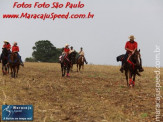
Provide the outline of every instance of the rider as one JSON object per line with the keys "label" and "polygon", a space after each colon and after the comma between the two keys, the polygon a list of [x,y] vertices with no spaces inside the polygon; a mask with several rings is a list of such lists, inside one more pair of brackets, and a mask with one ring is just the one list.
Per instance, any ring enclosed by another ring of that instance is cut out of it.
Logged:
{"label": "rider", "polygon": [[62,53],[61,62],[63,61],[65,57],[69,54],[70,51],[69,46],[67,43],[64,48]]}
{"label": "rider", "polygon": [[17,42],[14,42],[14,45],[12,47],[12,52],[17,53],[19,60],[21,65],[24,66],[23,62],[22,61],[21,57],[18,52],[19,52],[19,47],[17,46]]}
{"label": "rider", "polygon": [[73,46],[71,46],[70,49],[69,54],[73,52],[75,52],[75,49],[74,51]]}
{"label": "rider", "polygon": [[[135,39],[134,35],[131,35],[129,38],[130,40],[126,42],[125,48],[126,52],[126,53],[122,62],[122,65],[120,70],[123,74],[124,65],[126,62],[126,61],[130,63],[132,62],[128,59],[132,56],[131,55],[135,54],[134,53],[137,49],[138,45],[136,41],[133,40]],[[139,71],[139,72],[143,72],[145,70],[141,67],[143,66],[140,66]]]}
{"label": "rider", "polygon": [[85,57],[84,54],[83,48],[81,46],[79,53],[78,52],[79,56],[77,57],[77,61],[79,57],[82,56],[84,57],[84,61],[87,65],[89,63],[87,62]]}
{"label": "rider", "polygon": [[66,56],[69,54],[70,48],[69,50],[69,46],[70,45],[66,44],[64,50],[63,51]]}
{"label": "rider", "polygon": [[[6,48],[8,52],[9,55],[11,53],[10,48],[11,50],[11,46],[10,43],[6,40],[5,39],[4,44],[2,48]],[[1,52],[0,61],[1,63],[2,58],[2,54]]]}

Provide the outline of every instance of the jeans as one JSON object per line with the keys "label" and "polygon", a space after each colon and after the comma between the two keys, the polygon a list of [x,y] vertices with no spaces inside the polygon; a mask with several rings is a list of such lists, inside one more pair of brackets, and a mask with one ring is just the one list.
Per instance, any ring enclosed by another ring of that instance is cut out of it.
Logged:
{"label": "jeans", "polygon": [[23,63],[21,57],[17,51],[17,54],[20,61],[20,63]]}

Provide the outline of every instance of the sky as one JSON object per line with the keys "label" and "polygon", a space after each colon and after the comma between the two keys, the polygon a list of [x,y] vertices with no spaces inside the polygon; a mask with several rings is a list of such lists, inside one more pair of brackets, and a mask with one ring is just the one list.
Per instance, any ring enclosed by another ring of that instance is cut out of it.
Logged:
{"label": "sky", "polygon": [[[81,9],[78,8],[74,9],[69,9],[61,8],[63,9],[41,8],[37,9],[31,8],[13,8],[14,1],[15,2],[23,3],[23,0],[0,0],[0,47],[3,47],[3,40],[8,40],[12,45],[16,40],[20,48],[20,54],[23,60],[27,57],[31,57],[32,53],[32,48],[36,41],[43,40],[48,40],[52,42],[55,47],[60,48],[64,47],[65,44],[68,44],[74,47],[76,51],[80,51],[80,47],[83,47],[87,61],[92,64],[109,65],[120,65],[120,62],[116,62],[116,58],[117,56],[125,53],[125,44],[129,39],[127,38],[131,35],[134,35],[138,43],[138,47],[141,51],[143,66],[155,67],[155,57],[156,53],[154,53],[155,47],[157,45],[159,45],[162,51],[163,39],[163,0],[81,0],[81,2],[85,4],[85,7]],[[86,13],[90,12],[94,14],[94,19],[70,19],[66,20],[62,19],[50,20],[44,20],[36,19],[38,20],[28,19],[3,19],[3,14],[21,14],[22,12],[35,13],[65,13],[69,11],[71,13]],[[46,2],[50,4],[53,2],[67,3],[66,2],[78,3],[78,0],[57,0],[24,0],[24,2],[32,4],[36,2],[40,2],[41,3]],[[161,52],[161,59],[163,56]],[[161,67],[163,64],[161,61]]]}

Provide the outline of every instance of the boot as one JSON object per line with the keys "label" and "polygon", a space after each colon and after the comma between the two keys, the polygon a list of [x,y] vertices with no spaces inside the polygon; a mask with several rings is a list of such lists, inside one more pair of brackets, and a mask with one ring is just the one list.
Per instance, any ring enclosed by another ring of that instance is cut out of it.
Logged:
{"label": "boot", "polygon": [[21,59],[19,59],[20,65],[24,67],[24,65]]}
{"label": "boot", "polygon": [[88,63],[85,58],[84,56],[84,60],[87,65]]}
{"label": "boot", "polygon": [[24,64],[23,63],[19,64],[24,67]]}

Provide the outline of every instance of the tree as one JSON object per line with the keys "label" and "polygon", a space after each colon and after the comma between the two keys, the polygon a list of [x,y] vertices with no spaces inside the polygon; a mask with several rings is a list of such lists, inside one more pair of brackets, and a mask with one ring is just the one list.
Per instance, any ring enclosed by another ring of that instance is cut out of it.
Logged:
{"label": "tree", "polygon": [[28,59],[28,56],[25,60],[25,62],[36,62],[36,61],[33,57],[29,57]]}
{"label": "tree", "polygon": [[32,55],[33,57],[36,61],[45,62],[58,62],[58,58],[60,54],[61,56],[62,51],[63,50],[59,48],[57,49],[50,41],[46,40],[41,40],[36,42],[34,48],[33,46],[33,51]]}

